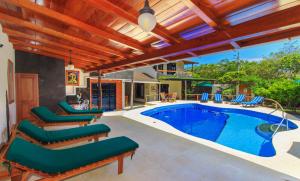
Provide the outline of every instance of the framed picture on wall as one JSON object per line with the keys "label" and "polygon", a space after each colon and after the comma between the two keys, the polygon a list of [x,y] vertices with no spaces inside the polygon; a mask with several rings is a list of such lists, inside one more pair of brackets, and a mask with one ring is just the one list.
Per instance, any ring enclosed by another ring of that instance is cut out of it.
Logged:
{"label": "framed picture on wall", "polygon": [[71,86],[79,86],[79,80],[80,72],[76,70],[66,70],[66,85]]}
{"label": "framed picture on wall", "polygon": [[13,103],[14,101],[14,63],[10,60],[8,60],[8,67],[7,71],[8,83],[8,100],[9,104]]}

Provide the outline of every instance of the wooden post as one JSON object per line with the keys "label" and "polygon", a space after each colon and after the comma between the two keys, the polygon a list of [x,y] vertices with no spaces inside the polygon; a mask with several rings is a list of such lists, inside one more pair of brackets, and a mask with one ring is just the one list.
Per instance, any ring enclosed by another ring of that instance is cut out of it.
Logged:
{"label": "wooden post", "polygon": [[133,109],[133,103],[134,89],[134,82],[132,77],[131,84],[131,90],[130,103],[131,109]]}
{"label": "wooden post", "polygon": [[185,100],[187,100],[187,80],[185,80]]}
{"label": "wooden post", "polygon": [[101,109],[102,107],[102,92],[101,77],[101,70],[98,70],[98,109]]}
{"label": "wooden post", "polygon": [[118,157],[118,174],[122,174],[123,172],[123,159],[124,159],[123,155],[122,155]]}
{"label": "wooden post", "polygon": [[194,66],[193,65],[195,64],[192,64],[192,77],[194,73]]}
{"label": "wooden post", "polygon": [[160,95],[161,89],[161,84],[159,82],[158,89],[158,101],[162,100],[161,99]]}

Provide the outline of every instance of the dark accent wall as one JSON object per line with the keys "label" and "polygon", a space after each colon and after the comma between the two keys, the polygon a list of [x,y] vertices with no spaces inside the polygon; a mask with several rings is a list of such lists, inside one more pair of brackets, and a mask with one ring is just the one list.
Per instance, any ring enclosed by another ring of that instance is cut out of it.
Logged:
{"label": "dark accent wall", "polygon": [[65,87],[65,68],[64,61],[59,59],[54,58],[25,52],[19,51],[15,51],[15,58],[16,62],[15,64],[16,68],[16,73],[32,73],[39,74],[39,101],[41,106],[46,106],[55,112],[57,109],[57,103],[62,100],[66,100]]}

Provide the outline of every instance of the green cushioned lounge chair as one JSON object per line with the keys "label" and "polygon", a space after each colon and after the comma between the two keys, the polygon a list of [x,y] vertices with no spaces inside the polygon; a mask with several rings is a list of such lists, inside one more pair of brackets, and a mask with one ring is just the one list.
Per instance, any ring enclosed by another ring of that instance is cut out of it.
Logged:
{"label": "green cushioned lounge chair", "polygon": [[36,107],[31,109],[31,111],[36,118],[40,121],[42,125],[40,126],[48,126],[67,125],[86,125],[93,121],[95,118],[95,116],[88,115],[68,116],[57,115],[51,111],[46,107],[42,106],[38,107]]}
{"label": "green cushioned lounge chair", "polygon": [[58,103],[59,108],[65,113],[67,114],[76,115],[93,115],[99,117],[101,117],[103,113],[103,110],[101,109],[97,109],[81,110],[77,110],[75,109],[71,106],[65,101],[62,101]]}
{"label": "green cushioned lounge chair", "polygon": [[107,126],[103,124],[90,125],[88,126],[77,128],[64,129],[62,130],[48,131],[41,128],[32,123],[28,120],[24,120],[19,123],[19,124],[17,128],[18,132],[18,134],[27,140],[34,143],[42,145],[49,148],[53,148],[65,146],[71,144],[77,143],[82,141],[86,141],[93,140],[98,141],[100,137],[108,136],[109,131],[110,133],[110,128]]}
{"label": "green cushioned lounge chair", "polygon": [[86,172],[118,160],[118,172],[120,175],[123,171],[123,159],[128,156],[133,156],[134,152],[139,146],[136,142],[124,136],[109,139],[97,142],[66,149],[54,150],[48,149],[38,145],[29,142],[21,138],[17,137],[11,140],[11,143],[5,148],[1,157],[4,162],[10,165],[12,173],[11,180],[26,180],[31,175],[35,174],[44,178],[41,180],[63,180]]}

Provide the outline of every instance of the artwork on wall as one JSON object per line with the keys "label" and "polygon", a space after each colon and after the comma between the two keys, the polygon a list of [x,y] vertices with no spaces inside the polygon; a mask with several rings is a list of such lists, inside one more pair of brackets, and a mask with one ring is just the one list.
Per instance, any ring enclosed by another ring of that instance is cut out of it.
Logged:
{"label": "artwork on wall", "polygon": [[13,103],[14,101],[14,63],[10,60],[8,60],[8,67],[7,71],[8,83],[8,100],[9,104]]}
{"label": "artwork on wall", "polygon": [[76,70],[66,70],[66,85],[71,86],[79,86],[79,76],[80,72]]}

